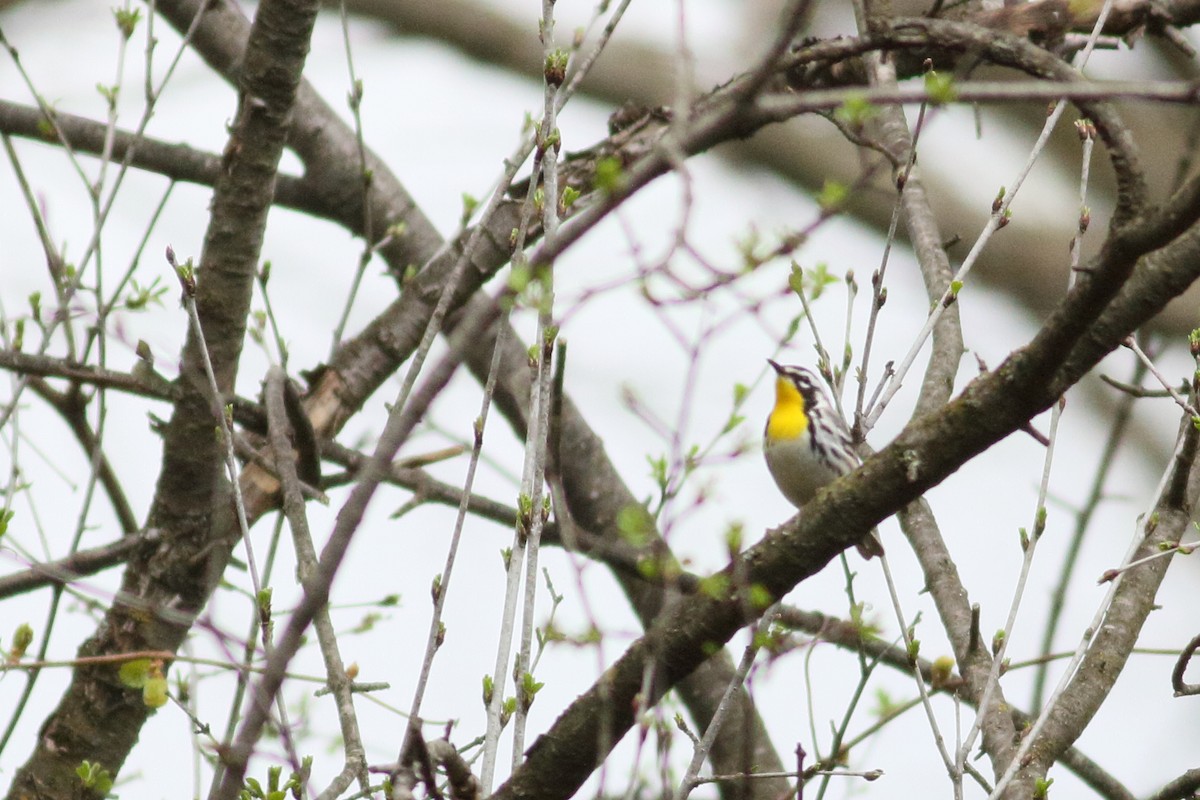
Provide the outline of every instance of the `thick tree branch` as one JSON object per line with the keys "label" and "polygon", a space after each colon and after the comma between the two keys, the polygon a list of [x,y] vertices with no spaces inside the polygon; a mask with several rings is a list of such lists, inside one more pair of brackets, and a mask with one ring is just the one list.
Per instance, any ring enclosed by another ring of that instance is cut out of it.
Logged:
{"label": "thick tree branch", "polygon": [[1170,782],[1157,792],[1151,795],[1147,800],[1187,800],[1195,796],[1196,791],[1200,788],[1200,769],[1191,769],[1184,773],[1174,780]]}
{"label": "thick tree branch", "polygon": [[[109,157],[116,162],[123,162],[128,156],[131,167],[157,174],[173,180],[211,187],[215,185],[222,171],[222,156],[179,143],[170,143],[117,128],[113,133]],[[109,128],[106,123],[55,110],[54,123],[66,143],[74,152],[97,156],[105,155]],[[312,178],[279,174],[276,181],[275,202],[279,205],[323,217],[332,218],[339,212],[321,202],[324,198]],[[42,127],[45,119],[40,109],[0,99],[0,132],[57,145],[57,139],[47,139]]]}

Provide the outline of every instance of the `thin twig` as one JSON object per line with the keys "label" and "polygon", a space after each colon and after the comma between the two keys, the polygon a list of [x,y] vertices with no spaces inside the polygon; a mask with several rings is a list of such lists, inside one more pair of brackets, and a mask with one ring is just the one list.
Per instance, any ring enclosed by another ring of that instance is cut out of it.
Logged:
{"label": "thin twig", "polygon": [[22,594],[49,585],[64,585],[73,583],[83,578],[124,562],[131,551],[138,547],[158,541],[160,534],[156,528],[124,536],[112,543],[85,550],[78,550],[64,558],[52,562],[30,563],[25,571],[0,577],[0,599]]}
{"label": "thin twig", "polygon": [[[1086,500],[1076,516],[1074,529],[1054,588],[1050,596],[1050,607],[1047,613],[1040,651],[1046,657],[1051,651],[1066,602],[1067,591],[1071,582],[1086,533],[1103,497],[1104,488],[1115,462],[1116,451],[1124,437],[1132,417],[1133,397],[1127,394],[1122,396],[1113,413],[1111,427],[1097,462],[1097,468]],[[1042,708],[1048,671],[1044,661],[1035,672],[1034,685],[1030,707],[1036,709]],[[1140,361],[1136,364],[1132,382],[1139,384],[1144,373],[1144,367]]]}
{"label": "thin twig", "polygon": [[[277,365],[268,371],[265,389],[265,398],[269,422],[269,437],[275,468],[281,483],[283,511],[289,522],[298,566],[298,577],[303,585],[317,569],[317,557],[306,515],[304,498],[293,453],[291,416],[288,412],[286,394],[295,391],[287,386],[288,377]],[[329,684],[336,702],[345,758],[345,769],[356,777],[362,790],[369,789],[370,781],[366,768],[365,750],[359,730],[350,683],[339,650],[337,636],[326,606],[314,613],[313,623]],[[321,796],[332,798],[341,794],[341,788],[332,793],[326,792]],[[296,394],[294,404],[298,406],[299,398]]]}
{"label": "thin twig", "polygon": [[[686,800],[694,787],[703,782],[698,779],[699,773],[720,731],[731,705],[734,694],[743,685],[762,645],[765,635],[777,616],[779,610],[778,606],[765,612],[752,631],[750,640],[745,648],[741,659],[701,739],[694,745],[692,757],[674,795],[675,800]],[[776,777],[792,777],[789,775],[780,775]]]}

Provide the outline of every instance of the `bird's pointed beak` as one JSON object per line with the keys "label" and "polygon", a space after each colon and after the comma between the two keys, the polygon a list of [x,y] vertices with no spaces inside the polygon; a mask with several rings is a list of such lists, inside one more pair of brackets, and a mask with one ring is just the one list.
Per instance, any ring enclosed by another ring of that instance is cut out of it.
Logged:
{"label": "bird's pointed beak", "polygon": [[778,363],[771,359],[767,359],[768,362],[777,374],[783,372],[783,367]]}

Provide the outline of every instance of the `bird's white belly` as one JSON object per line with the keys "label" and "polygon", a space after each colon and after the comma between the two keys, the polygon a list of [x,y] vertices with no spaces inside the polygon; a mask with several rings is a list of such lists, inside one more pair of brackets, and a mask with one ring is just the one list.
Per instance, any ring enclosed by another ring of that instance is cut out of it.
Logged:
{"label": "bird's white belly", "polygon": [[798,508],[810,501],[817,491],[832,482],[839,475],[818,460],[809,443],[809,437],[806,433],[794,441],[785,442],[765,443],[764,453],[770,472],[780,490],[789,501]]}

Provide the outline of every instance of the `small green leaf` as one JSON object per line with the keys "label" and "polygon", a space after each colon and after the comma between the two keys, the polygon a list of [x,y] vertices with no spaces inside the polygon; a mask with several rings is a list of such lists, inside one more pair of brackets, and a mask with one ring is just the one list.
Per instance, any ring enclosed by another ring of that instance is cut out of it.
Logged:
{"label": "small green leaf", "polygon": [[27,623],[22,623],[16,629],[13,636],[13,645],[7,656],[7,661],[12,664],[19,662],[24,656],[28,648],[32,643],[34,639],[34,633],[32,627]]}
{"label": "small green leaf", "polygon": [[742,259],[742,272],[747,273],[751,272],[763,264],[770,256],[770,248],[763,245],[762,236],[756,228],[751,227],[744,236],[737,240],[736,245]]}
{"label": "small green leaf", "polygon": [[650,475],[660,490],[665,490],[667,483],[667,460],[664,454],[654,458],[647,454],[646,459],[650,467]]}
{"label": "small green leaf", "polygon": [[952,75],[931,70],[924,75],[925,89],[931,104],[940,105],[952,102],[957,99],[957,91],[954,84],[954,79]]}
{"label": "small green leaf", "polygon": [[467,192],[462,192],[462,209],[460,221],[465,227],[479,205],[479,200]]}
{"label": "small green leaf", "polygon": [[160,674],[160,676],[149,679],[142,688],[143,698],[143,704],[150,708],[157,708],[161,707],[167,703],[169,698],[167,687],[167,680]]}
{"label": "small green leaf", "polygon": [[123,38],[127,40],[131,38],[141,17],[141,12],[140,8],[128,9],[115,8],[113,11],[116,22]]}
{"label": "small green leaf", "polygon": [[525,672],[519,685],[518,689],[520,702],[524,710],[527,712],[532,705],[537,693],[545,685],[541,682],[536,681],[531,673]]}
{"label": "small green leaf", "polygon": [[729,525],[726,531],[725,538],[726,547],[728,552],[731,556],[735,555],[741,551],[744,540],[744,525],[736,522]]}
{"label": "small green leaf", "polygon": [[652,557],[640,557],[637,563],[638,574],[647,580],[657,580],[660,576],[662,572],[659,560]]}
{"label": "small green leaf", "polygon": [[517,699],[514,697],[507,697],[503,702],[501,710],[501,727],[505,726],[515,712],[517,707]]}
{"label": "small green leaf", "polygon": [[730,583],[728,576],[720,573],[717,573],[712,575],[701,578],[697,587],[700,593],[704,594],[713,599],[724,599],[728,594]]}
{"label": "small green leaf", "polygon": [[834,113],[835,119],[853,129],[861,129],[865,123],[878,114],[878,108],[861,94],[850,93],[842,105]]}
{"label": "small green leaf", "polygon": [[767,609],[774,603],[775,599],[769,589],[765,586],[758,583],[753,583],[749,588],[747,593],[750,604],[755,609],[761,611]]}
{"label": "small green leaf", "polygon": [[364,85],[362,79],[356,79],[347,97],[348,105],[352,111],[358,111],[361,106],[361,102],[364,95]]}
{"label": "small green leaf", "polygon": [[933,663],[931,673],[931,685],[936,689],[940,689],[946,687],[953,676],[953,671],[955,664],[954,659],[947,655],[941,655]]}
{"label": "small green leaf", "polygon": [[563,189],[560,201],[560,213],[564,213],[574,205],[581,195],[580,191],[569,186]]}
{"label": "small green leaf", "polygon": [[607,157],[599,160],[596,165],[593,181],[594,188],[605,194],[612,194],[618,191],[625,181],[624,169],[620,159],[613,157]]}
{"label": "small green leaf", "polygon": [[508,287],[514,293],[519,294],[524,291],[529,284],[532,278],[532,272],[527,265],[514,265],[509,274]]}
{"label": "small green leaf", "polygon": [[119,86],[107,86],[97,82],[96,87],[98,92],[106,101],[109,107],[115,107],[119,93]]}
{"label": "small green leaf", "polygon": [[564,82],[569,58],[569,52],[559,47],[546,56],[544,66],[544,77],[547,85],[554,87],[560,86]]}
{"label": "small green leaf", "polygon": [[119,669],[119,679],[124,686],[133,689],[143,688],[148,680],[151,667],[151,658],[140,658],[128,661],[122,664]]}
{"label": "small green leaf", "polygon": [[809,269],[803,269],[796,262],[792,262],[792,271],[789,276],[789,287],[798,294],[803,294],[812,300],[817,299],[829,285],[840,282],[838,278],[830,272],[826,263],[822,262]]}
{"label": "small green leaf", "polygon": [[896,713],[899,707],[894,698],[884,688],[878,688],[875,693],[876,704],[873,710],[874,715],[880,719],[887,719]]}
{"label": "small green leaf", "polygon": [[803,295],[805,287],[804,275],[802,269],[797,265],[793,263],[793,267],[788,277],[788,284],[790,289],[798,295]]}
{"label": "small green leaf", "polygon": [[92,762],[85,760],[79,764],[74,773],[79,777],[84,788],[95,794],[106,795],[112,790],[113,780],[111,773],[98,762]]}
{"label": "small green leaf", "polygon": [[992,206],[992,212],[995,213],[999,212],[1003,204],[1004,199],[1006,196],[1006,187],[1001,186],[998,191],[996,196],[993,201]]}
{"label": "small green leaf", "polygon": [[269,619],[271,614],[271,608],[273,591],[271,587],[264,587],[258,592],[257,599],[257,604],[260,616],[264,619]]}
{"label": "small green leaf", "polygon": [[849,196],[849,188],[843,183],[827,179],[816,199],[822,211],[827,214],[835,213],[840,210]]}
{"label": "small green leaf", "polygon": [[132,311],[142,310],[153,304],[162,305],[162,300],[169,288],[161,284],[161,277],[155,277],[148,286],[142,286],[135,280],[130,281],[130,292],[126,295],[125,304],[126,309]]}
{"label": "small green leaf", "polygon": [[625,506],[618,512],[617,525],[623,539],[632,544],[639,547],[645,545],[655,530],[654,519],[645,507],[636,503]]}

